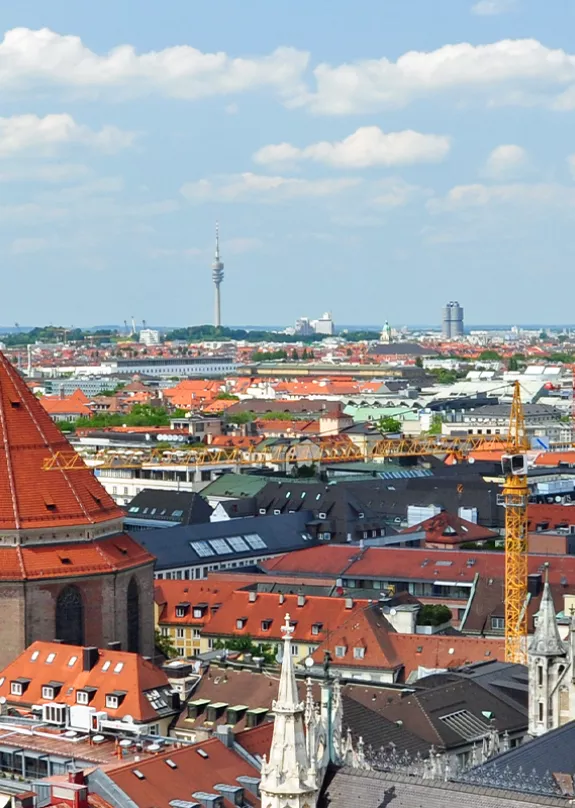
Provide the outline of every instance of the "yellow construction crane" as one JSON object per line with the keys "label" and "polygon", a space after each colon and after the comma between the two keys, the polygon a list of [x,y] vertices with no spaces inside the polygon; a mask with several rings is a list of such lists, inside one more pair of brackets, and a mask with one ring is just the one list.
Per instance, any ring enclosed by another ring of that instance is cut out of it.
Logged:
{"label": "yellow construction crane", "polygon": [[502,468],[505,478],[500,501],[505,508],[505,661],[514,663],[527,664],[527,613],[526,602],[528,585],[527,527],[528,523],[527,512],[529,493],[527,478],[527,469],[526,452],[530,446],[526,436],[524,414],[521,399],[519,382],[515,382],[506,448],[506,453],[502,458]]}

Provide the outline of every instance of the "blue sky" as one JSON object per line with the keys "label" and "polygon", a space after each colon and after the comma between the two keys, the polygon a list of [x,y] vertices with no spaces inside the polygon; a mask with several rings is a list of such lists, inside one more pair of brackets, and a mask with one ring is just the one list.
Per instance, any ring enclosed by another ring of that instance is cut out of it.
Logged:
{"label": "blue sky", "polygon": [[220,219],[224,262],[223,313],[225,323],[290,323],[297,317],[332,310],[335,322],[408,324],[439,321],[442,303],[457,298],[465,307],[467,323],[575,322],[572,311],[575,205],[575,4],[566,0],[386,0],[212,0],[207,4],[189,0],[102,0],[90,4],[69,0],[22,0],[0,11],[3,40],[0,46],[0,242],[3,270],[0,322],[88,324],[123,321],[133,315],[150,323],[193,324],[212,320],[211,262],[215,219]]}

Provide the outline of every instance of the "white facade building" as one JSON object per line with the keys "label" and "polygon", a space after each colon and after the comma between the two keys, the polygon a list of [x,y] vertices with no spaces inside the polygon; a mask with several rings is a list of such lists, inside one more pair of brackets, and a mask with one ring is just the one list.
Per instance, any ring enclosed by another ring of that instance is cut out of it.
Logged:
{"label": "white facade building", "polygon": [[141,329],[139,336],[139,342],[147,346],[152,346],[160,344],[160,332],[156,330],[150,329]]}

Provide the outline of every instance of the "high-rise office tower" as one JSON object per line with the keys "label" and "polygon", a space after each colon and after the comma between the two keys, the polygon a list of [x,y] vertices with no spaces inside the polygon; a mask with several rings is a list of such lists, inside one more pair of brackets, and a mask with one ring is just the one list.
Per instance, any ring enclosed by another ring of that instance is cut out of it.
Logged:
{"label": "high-rise office tower", "polygon": [[464,332],[463,309],[457,301],[451,301],[443,308],[442,325],[442,335],[448,339],[454,339],[463,336]]}
{"label": "high-rise office tower", "polygon": [[214,260],[212,264],[212,277],[215,287],[215,307],[214,324],[217,329],[221,326],[221,302],[220,287],[224,277],[224,263],[220,260],[219,237],[219,223],[216,221],[216,240]]}

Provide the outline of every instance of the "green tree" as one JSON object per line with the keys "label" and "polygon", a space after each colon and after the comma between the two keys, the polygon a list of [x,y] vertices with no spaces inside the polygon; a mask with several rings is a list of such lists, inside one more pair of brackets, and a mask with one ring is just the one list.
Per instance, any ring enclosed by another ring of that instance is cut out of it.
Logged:
{"label": "green tree", "polygon": [[519,367],[518,360],[513,356],[509,358],[507,367],[509,371],[519,371]]}
{"label": "green tree", "polygon": [[428,433],[430,435],[440,435],[442,432],[443,416],[439,413],[434,413]]}
{"label": "green tree", "polygon": [[423,362],[422,357],[418,356],[415,360],[415,365],[420,368],[423,368]]}
{"label": "green tree", "polygon": [[401,422],[397,419],[390,416],[384,416],[378,420],[377,425],[380,432],[385,433],[397,433],[401,432]]}
{"label": "green tree", "polygon": [[544,331],[541,331],[539,335],[539,339],[542,341],[548,341],[549,337],[548,333],[547,332],[543,330]]}
{"label": "green tree", "polygon": [[291,359],[294,361],[298,361],[299,359],[299,355],[296,349],[294,348],[291,353]]}
{"label": "green tree", "polygon": [[268,644],[255,643],[250,635],[240,637],[227,638],[223,640],[217,640],[214,645],[215,649],[220,650],[224,649],[242,654],[249,653],[256,657],[263,657],[265,663],[272,664],[275,662],[276,653],[272,646]]}
{"label": "green tree", "polygon": [[236,395],[234,395],[225,391],[222,391],[216,396],[216,400],[239,400],[239,397]]}
{"label": "green tree", "polygon": [[422,606],[417,617],[417,624],[421,626],[439,626],[451,621],[452,617],[452,613],[450,608],[441,604],[427,604]]}
{"label": "green tree", "polygon": [[155,631],[155,647],[167,660],[178,655],[177,649],[173,645],[169,636],[163,636],[157,628]]}
{"label": "green tree", "polygon": [[230,414],[226,413],[225,415],[227,423],[241,425],[254,421],[256,418],[255,414],[250,412],[237,412],[239,413]]}
{"label": "green tree", "polygon": [[479,360],[492,361],[501,360],[501,355],[496,351],[491,349],[483,350],[479,356]]}

